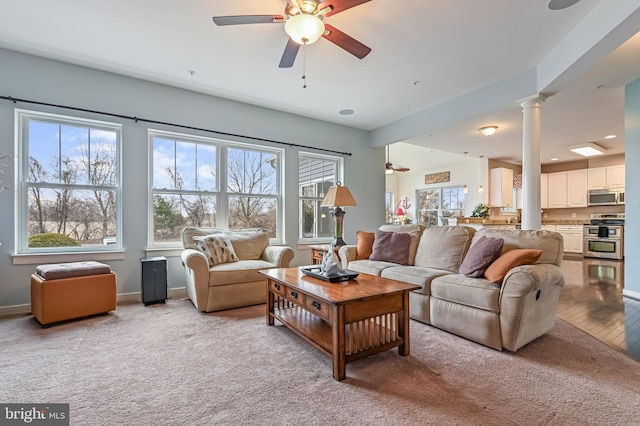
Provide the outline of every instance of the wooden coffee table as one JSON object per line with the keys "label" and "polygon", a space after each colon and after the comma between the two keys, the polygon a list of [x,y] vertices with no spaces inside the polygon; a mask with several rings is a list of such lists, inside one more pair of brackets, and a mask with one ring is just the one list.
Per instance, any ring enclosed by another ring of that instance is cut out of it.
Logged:
{"label": "wooden coffee table", "polygon": [[409,292],[421,287],[402,282],[365,274],[361,274],[354,280],[338,283],[331,283],[305,275],[297,268],[279,268],[260,271],[267,277],[267,302],[266,319],[268,325],[274,325],[274,318],[278,320],[313,346],[332,359],[334,380],[342,380],[346,378],[346,364],[373,354],[397,347],[400,355],[410,355],[409,320]]}

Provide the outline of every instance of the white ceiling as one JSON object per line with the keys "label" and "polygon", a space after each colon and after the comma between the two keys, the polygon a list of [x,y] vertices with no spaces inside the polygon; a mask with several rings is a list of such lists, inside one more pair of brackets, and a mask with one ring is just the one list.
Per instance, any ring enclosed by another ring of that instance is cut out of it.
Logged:
{"label": "white ceiling", "polygon": [[[383,128],[404,127],[381,142],[373,140],[372,147],[401,140],[438,150],[517,161],[521,158],[522,113],[514,98],[508,107],[484,112],[481,105],[464,119],[444,126],[402,126],[403,120],[423,114],[480,89],[499,84],[553,59],[556,47],[577,34],[580,26],[619,7],[633,10],[624,30],[634,26],[640,31],[640,5],[637,0],[582,0],[567,9],[552,12],[547,6],[549,0],[415,0],[411,1],[373,0],[326,18],[327,22],[370,47],[373,52],[361,61],[323,38],[305,49],[304,60],[301,50],[292,69],[277,68],[287,40],[282,24],[261,24],[218,27],[211,21],[212,16],[236,15],[283,14],[286,0],[188,0],[110,0],[106,2],[89,2],[85,0],[4,0],[0,20],[0,47],[39,55],[372,131]],[[623,85],[640,76],[640,38],[631,41],[584,72],[571,71],[547,86],[560,90],[543,104],[542,162],[553,156],[565,160],[578,159],[568,154],[566,146],[585,141],[602,141],[605,134],[618,134],[618,138],[603,143],[612,154],[624,151]],[[488,139],[476,131],[485,124],[499,125],[499,132]],[[307,89],[302,88],[302,62],[306,62]],[[356,111],[348,117],[339,114],[343,108]]]}

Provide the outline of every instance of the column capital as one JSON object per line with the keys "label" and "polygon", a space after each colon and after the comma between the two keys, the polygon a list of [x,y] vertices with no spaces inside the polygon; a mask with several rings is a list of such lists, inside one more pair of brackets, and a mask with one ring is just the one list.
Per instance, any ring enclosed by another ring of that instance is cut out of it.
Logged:
{"label": "column capital", "polygon": [[543,101],[544,102],[547,98],[548,97],[544,95],[539,93],[539,94],[532,95],[528,97],[523,98],[517,101],[523,108],[528,107],[539,107]]}

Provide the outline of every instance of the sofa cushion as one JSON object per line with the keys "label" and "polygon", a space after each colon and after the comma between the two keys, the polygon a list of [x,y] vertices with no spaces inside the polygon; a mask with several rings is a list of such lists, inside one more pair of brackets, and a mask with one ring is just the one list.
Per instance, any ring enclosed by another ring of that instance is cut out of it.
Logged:
{"label": "sofa cushion", "polygon": [[382,261],[375,261],[367,259],[361,260],[355,260],[348,263],[348,269],[359,273],[363,273],[376,276],[380,276],[383,270],[390,267],[399,266],[395,263],[388,262]]}
{"label": "sofa cushion", "polygon": [[251,282],[260,281],[264,281],[264,275],[259,273],[260,270],[274,268],[278,266],[262,260],[241,260],[237,262],[220,264],[214,266],[209,269],[209,286],[215,286]]}
{"label": "sofa cushion", "polygon": [[459,272],[468,277],[475,278],[482,277],[487,267],[500,256],[504,242],[502,238],[489,238],[483,236],[471,245],[461,264]]}
{"label": "sofa cushion", "polygon": [[449,274],[434,279],[431,283],[431,296],[440,299],[454,303],[498,313],[500,304],[500,286],[492,283],[486,279],[480,278],[470,278],[460,274]]}
{"label": "sofa cushion", "polygon": [[367,259],[369,258],[372,252],[375,236],[375,232],[356,231],[357,242],[356,255],[356,260]]}
{"label": "sofa cushion", "polygon": [[530,249],[514,249],[506,252],[493,262],[485,271],[485,276],[491,283],[501,283],[509,270],[518,266],[535,263],[540,257],[542,253],[542,250]]}
{"label": "sofa cushion", "polygon": [[193,237],[195,243],[199,250],[203,252],[207,258],[210,266],[213,266],[217,264],[236,262],[239,260],[229,239],[224,233],[202,236]]}
{"label": "sofa cushion", "polygon": [[454,273],[458,273],[461,264],[465,254],[468,249],[475,231],[474,228],[459,225],[455,226],[435,226],[426,228],[423,232],[416,252],[415,265],[425,267],[436,269],[440,269]]}
{"label": "sofa cushion", "polygon": [[443,270],[413,266],[395,266],[386,268],[381,271],[381,276],[385,278],[392,279],[421,286],[421,289],[414,290],[415,292],[427,295],[430,295],[430,286],[433,279],[450,273]]}
{"label": "sofa cushion", "polygon": [[504,230],[485,228],[480,230],[475,234],[474,241],[482,236],[500,238],[504,239],[503,253],[515,249],[541,249],[543,252],[537,263],[548,263],[560,266],[564,253],[562,236],[558,232],[543,230]]}
{"label": "sofa cushion", "polygon": [[408,233],[411,237],[411,243],[409,248],[409,252],[408,265],[414,265],[415,261],[415,257],[420,238],[424,229],[426,228],[425,226],[416,224],[405,224],[401,225],[384,225],[380,226],[379,230],[387,232],[395,232]]}
{"label": "sofa cushion", "polygon": [[377,230],[375,236],[372,253],[369,259],[376,261],[383,261],[395,263],[402,265],[408,265],[409,249],[411,241],[411,237],[408,233],[388,232]]}

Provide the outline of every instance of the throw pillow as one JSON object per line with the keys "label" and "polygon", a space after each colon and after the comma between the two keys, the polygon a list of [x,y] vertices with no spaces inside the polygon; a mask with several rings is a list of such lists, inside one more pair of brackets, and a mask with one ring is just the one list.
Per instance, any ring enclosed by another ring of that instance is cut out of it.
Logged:
{"label": "throw pillow", "polygon": [[192,237],[199,250],[203,252],[207,258],[210,266],[224,263],[237,262],[239,260],[228,237],[223,234],[212,234],[212,235]]}
{"label": "throw pillow", "polygon": [[506,252],[495,260],[485,271],[484,275],[491,283],[501,283],[508,271],[515,267],[522,265],[535,263],[540,257],[542,253],[542,250],[530,249],[514,249]]}
{"label": "throw pillow", "polygon": [[368,258],[371,260],[392,262],[402,265],[408,265],[409,249],[411,242],[411,235],[407,233],[391,232],[387,232],[378,230],[376,232],[371,256]]}
{"label": "throw pillow", "polygon": [[356,231],[357,242],[356,255],[356,260],[368,259],[372,253],[375,236],[375,232]]}
{"label": "throw pillow", "polygon": [[500,238],[487,238],[486,236],[482,236],[469,249],[460,266],[459,272],[464,275],[471,278],[478,278],[482,276],[489,265],[493,263],[500,255],[504,244],[504,239]]}
{"label": "throw pillow", "polygon": [[405,224],[401,225],[383,225],[379,227],[379,230],[387,232],[395,232],[408,233],[412,236],[409,251],[409,256],[408,265],[413,266],[415,261],[415,258],[421,235],[425,227],[421,225],[415,224]]}

